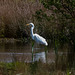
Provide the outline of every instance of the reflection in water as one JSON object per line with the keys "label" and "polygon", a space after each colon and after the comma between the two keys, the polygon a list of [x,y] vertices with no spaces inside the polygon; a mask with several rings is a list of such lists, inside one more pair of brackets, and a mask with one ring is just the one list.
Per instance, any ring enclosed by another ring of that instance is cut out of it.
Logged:
{"label": "reflection in water", "polygon": [[[16,61],[23,62],[21,61],[25,62],[29,62],[27,63],[32,62],[32,51],[31,53],[32,45],[30,44],[24,44],[26,45],[19,43],[13,43],[15,44],[11,43],[3,43],[1,44],[0,42],[0,62],[11,62]],[[46,57],[45,50],[43,49],[45,49],[43,45],[39,45],[35,44],[34,49],[33,57],[34,55],[33,60],[34,61],[39,61],[40,59],[40,61],[45,63],[46,61]],[[47,55],[48,60],[47,58],[48,62],[52,63],[50,62],[54,62],[55,58],[54,60],[55,56],[54,58],[54,53],[52,49],[49,48],[50,51],[52,51],[47,54],[48,56]]]}
{"label": "reflection in water", "polygon": [[[31,44],[24,45],[22,44],[18,44],[14,43],[16,44],[10,43],[5,43],[7,44],[4,43],[0,45],[0,61],[3,62],[11,62],[18,61],[22,62],[20,61],[28,62],[32,62],[32,57],[31,48]],[[44,47],[39,45],[35,44],[34,49],[35,49],[33,53],[33,62],[41,60],[39,61],[46,63],[46,56],[44,51]]]}
{"label": "reflection in water", "polygon": [[11,53],[9,52],[14,53],[22,53],[31,52],[30,47],[31,49],[31,44],[27,44],[17,43],[0,43],[0,53],[6,53],[4,52],[8,53],[7,52]]}
{"label": "reflection in water", "polygon": [[[11,43],[5,43],[1,44],[0,42],[0,62],[11,62],[16,61],[23,62],[21,61],[25,62],[29,62],[28,63],[32,62],[32,53],[31,48],[32,50],[32,45],[30,44],[24,44],[26,45],[19,43],[13,43],[15,44]],[[47,54],[47,59],[46,58],[45,49],[44,51],[44,46],[40,45],[39,46],[36,44],[35,43],[33,57],[33,61],[39,61],[40,59],[40,61],[45,63],[46,61],[47,60],[47,63],[56,63],[56,58],[54,50],[53,46],[52,48],[50,47],[48,47],[48,51],[49,51]],[[69,47],[65,46],[67,47],[61,48],[58,50],[58,62],[57,60],[58,65],[60,62],[60,64],[63,63],[61,64],[70,63],[71,64],[74,60],[75,62],[75,60],[71,59],[69,59],[73,56],[72,52],[73,53],[71,49],[71,52],[70,50],[68,55],[68,52]],[[68,63],[67,61],[68,59]]]}
{"label": "reflection in water", "polygon": [[[0,53],[0,62],[14,62],[16,61],[23,62],[21,61],[26,62],[32,62],[31,59],[31,53]],[[40,60],[41,62],[46,63],[46,59],[45,52],[42,52],[38,53],[34,53],[33,58],[33,62],[38,61]]]}
{"label": "reflection in water", "polygon": [[22,62],[32,62],[30,61],[31,59],[31,53],[0,53],[0,62],[13,62],[17,61]]}
{"label": "reflection in water", "polygon": [[44,63],[48,62],[47,61],[47,48],[45,47],[41,48],[40,46],[42,45],[38,45],[36,42],[35,45],[33,43],[32,48],[32,62],[39,61],[43,62]]}
{"label": "reflection in water", "polygon": [[34,63],[36,61],[40,61],[44,63],[46,63],[46,57],[45,52],[41,52],[39,53],[35,53],[33,59]]}

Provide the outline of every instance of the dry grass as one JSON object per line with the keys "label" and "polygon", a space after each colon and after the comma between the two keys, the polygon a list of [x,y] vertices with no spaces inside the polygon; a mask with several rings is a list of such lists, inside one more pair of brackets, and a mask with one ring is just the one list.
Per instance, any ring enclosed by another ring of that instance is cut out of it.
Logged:
{"label": "dry grass", "polygon": [[17,62],[13,63],[3,63],[5,64],[1,63],[3,64],[0,63],[0,73],[6,75],[6,74],[11,75],[12,75],[13,72],[13,75],[21,74],[24,75],[66,75],[66,71],[64,71],[60,69],[61,70],[56,70],[54,64],[45,64],[38,62],[40,63],[34,62],[36,63],[26,63],[20,62]]}
{"label": "dry grass", "polygon": [[36,10],[42,9],[44,7],[39,3],[41,2],[37,2],[33,0],[30,1],[26,0],[0,0],[0,37],[13,37],[17,35],[16,30],[17,32],[18,28],[21,30],[23,25],[27,24],[25,23],[33,22],[34,19],[33,19],[32,15],[35,14]]}

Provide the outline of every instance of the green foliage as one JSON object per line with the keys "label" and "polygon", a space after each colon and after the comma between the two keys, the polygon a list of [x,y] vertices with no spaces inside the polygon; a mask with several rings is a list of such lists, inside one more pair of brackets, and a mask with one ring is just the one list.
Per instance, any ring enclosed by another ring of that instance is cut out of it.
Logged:
{"label": "green foliage", "polygon": [[65,61],[65,57],[63,58],[62,59],[62,55],[57,62],[57,67],[55,67],[55,63],[47,63],[47,64],[39,62],[29,63],[20,62],[16,62],[12,63],[14,62],[10,63],[2,63],[4,62],[0,63],[0,74],[3,75],[16,75],[20,74],[25,75],[57,75],[55,74],[60,75],[58,74],[62,75],[64,74],[65,75],[70,75],[70,74],[74,75],[75,73],[75,69],[71,68],[73,69],[68,69],[67,67],[67,63],[63,62]]}
{"label": "green foliage", "polygon": [[36,11],[35,15],[34,15],[37,19],[39,22],[43,22],[43,18],[45,21],[50,21],[50,17],[46,15],[47,14],[42,12],[45,12],[41,9],[37,11]]}
{"label": "green foliage", "polygon": [[75,9],[75,1],[73,0],[67,0],[63,1],[59,0],[48,0],[50,1],[46,0],[48,1],[41,1],[45,8],[49,9],[50,10],[53,5],[56,9],[54,9],[54,10],[58,9],[57,10],[65,16],[65,13],[67,16],[67,14],[71,16],[71,17],[75,19],[75,13],[74,15]]}
{"label": "green foliage", "polygon": [[30,66],[30,70],[32,75],[35,75],[38,68],[38,62],[33,62],[35,63],[31,63]]}
{"label": "green foliage", "polygon": [[2,68],[2,70],[1,70],[3,75],[14,75],[15,73],[15,64],[13,63],[6,63],[8,64],[4,63],[0,63],[0,68]]}
{"label": "green foliage", "polygon": [[[55,39],[58,39],[60,43],[63,43],[68,42],[74,39],[72,38],[75,38],[75,29],[74,31],[75,25],[75,20],[74,22],[75,17],[74,12],[75,14],[75,6],[74,8],[75,4],[75,1],[73,0],[69,1],[71,0],[60,1],[62,0],[43,0],[45,1],[41,0],[41,2],[46,9],[44,12],[41,8],[39,11],[37,11],[35,15],[37,16],[35,16],[37,19],[39,23],[40,21],[40,23],[38,27],[38,29],[42,28],[43,30],[41,31],[45,31],[41,34],[45,34],[46,38],[51,39],[52,41],[52,37],[54,39],[53,37],[55,37]],[[53,13],[50,15],[47,14],[51,12],[46,13],[47,10],[49,10]],[[42,24],[42,27],[39,27],[41,26]]]}
{"label": "green foliage", "polygon": [[[56,55],[57,53],[57,51],[60,43],[62,46],[64,43],[68,43],[71,47],[72,51],[69,52],[72,52],[72,56],[70,54],[68,57],[69,59],[67,60],[70,61],[70,60],[70,58],[72,62],[74,62],[75,58],[75,1],[73,0],[43,0],[45,1],[41,0],[41,2],[45,8],[45,10],[43,11],[44,10],[40,10],[44,12],[40,12],[39,14],[41,15],[37,15],[37,12],[36,14],[37,16],[41,16],[41,17],[41,21],[39,21],[40,19],[40,18],[35,17],[39,20],[37,21],[42,25],[42,31],[41,31],[44,36],[47,36],[45,37],[49,40],[50,39],[52,40],[50,41],[54,43],[55,53]],[[75,66],[72,64],[75,64],[75,63],[71,64],[70,62],[68,63],[70,66]],[[40,29],[40,26],[38,26],[38,29]],[[72,57],[73,55],[73,58],[71,58],[69,57]],[[48,13],[45,12],[48,11]],[[50,15],[48,14],[51,13]],[[43,31],[45,32],[42,32]]]}

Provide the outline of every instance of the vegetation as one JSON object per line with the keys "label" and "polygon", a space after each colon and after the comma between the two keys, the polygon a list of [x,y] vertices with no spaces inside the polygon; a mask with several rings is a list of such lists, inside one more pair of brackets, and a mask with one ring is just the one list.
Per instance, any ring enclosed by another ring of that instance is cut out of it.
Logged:
{"label": "vegetation", "polygon": [[8,1],[4,0],[0,0],[0,11],[1,9],[0,14],[0,37],[3,38],[24,38],[24,37],[28,38],[29,37],[29,33],[28,29],[29,30],[25,25],[27,23],[32,22],[34,23],[36,28],[34,32],[38,32],[41,35],[47,39],[48,39],[48,40],[50,44],[50,39],[52,43],[53,42],[56,40],[58,42],[62,43],[62,44],[66,42],[70,43],[75,45],[75,40],[74,42],[75,34],[75,20],[74,22],[75,16],[75,1],[73,0],[69,1],[71,0],[65,0],[67,1],[61,0],[62,1],[58,0],[49,0],[51,1],[45,0],[47,1],[40,0],[36,1],[34,0],[28,1],[30,0],[6,0]]}
{"label": "vegetation", "polygon": [[28,35],[28,31],[26,30],[28,30],[26,26],[25,25],[26,23],[33,22],[32,15],[33,14],[35,14],[35,11],[39,9],[41,7],[42,9],[42,5],[39,3],[31,1],[25,0],[27,1],[21,0],[6,0],[8,1],[4,0],[0,0],[0,37],[2,38],[6,38],[4,37],[9,38],[18,38],[27,37]]}
{"label": "vegetation", "polygon": [[74,8],[75,4],[75,1],[73,0],[72,1],[68,0],[64,1],[64,0],[59,1],[61,0],[53,0],[47,1],[49,0],[45,1],[42,1],[43,6],[47,9],[45,10],[40,9],[40,10],[36,12],[36,15],[35,15],[37,19],[40,24],[39,23],[40,27],[37,29],[41,28],[44,29],[40,31],[45,31],[41,33],[46,35],[43,36],[46,36],[47,39],[55,40],[56,38],[56,40],[62,42],[60,43],[68,42],[72,42],[74,45],[75,30],[75,23],[74,18],[75,20],[75,13],[74,15],[75,11],[75,6]]}
{"label": "vegetation", "polygon": [[[70,63],[69,64],[70,66],[74,66],[75,62],[75,58],[73,57],[72,59],[71,57],[75,55],[75,38],[74,40],[75,36],[75,20],[74,22],[75,18],[75,1],[73,0],[43,0],[45,1],[41,0],[41,2],[46,9],[51,12],[53,13],[50,14],[49,12],[49,15],[47,11],[47,13],[42,10],[40,12],[41,16],[42,15],[41,19],[45,20],[44,21],[44,22],[48,21],[46,22],[48,23],[44,23],[46,27],[48,24],[48,29],[47,27],[45,33],[46,35],[45,36],[49,38],[53,41],[55,49],[55,53],[57,53],[57,50],[59,49],[57,49],[61,43],[63,46],[64,43],[68,43],[71,47],[71,49],[69,49],[69,52],[72,52],[72,56],[69,54],[68,55],[68,59]],[[40,15],[38,16],[40,17]],[[50,33],[50,37],[49,35]],[[70,60],[71,59],[73,60]]]}
{"label": "vegetation", "polygon": [[[54,63],[50,64],[40,64],[42,63],[37,64],[37,62],[33,63],[25,63],[21,62],[9,63],[0,63],[0,70],[1,74],[6,75],[6,74],[11,75],[13,72],[13,74],[22,73],[26,75],[41,75],[39,74],[46,75],[64,75],[71,75],[72,71],[72,68],[75,67],[75,0],[0,0],[0,38],[1,38],[5,38],[5,42],[6,41],[8,40],[6,38],[21,38],[21,40],[25,41],[31,38],[29,36],[30,32],[30,29],[24,25],[30,22],[32,22],[36,25],[35,26],[34,32],[36,32],[46,38],[49,44],[52,43],[53,43],[54,48],[56,56],[56,65],[58,66],[57,62],[58,63],[59,62],[58,57],[58,50],[59,46],[63,46],[67,42],[70,47],[70,49],[68,49],[67,60],[66,58],[67,64],[65,64],[65,70],[56,68],[55,64]],[[3,41],[0,39],[0,43]],[[64,62],[64,58],[62,56],[62,58]],[[73,71],[73,74],[72,75],[75,73]],[[11,40],[13,41],[15,39]],[[72,54],[69,53],[72,52]],[[41,69],[43,70],[40,70]]]}
{"label": "vegetation", "polygon": [[[26,63],[20,62],[17,62],[13,63],[0,63],[0,74],[3,75],[36,75],[34,74],[38,75],[42,75],[40,74],[45,75],[74,75],[75,73],[74,72],[75,70],[70,70],[72,69],[68,70],[66,67],[63,71],[63,69],[57,69],[53,63],[51,64],[44,64],[40,62],[38,64],[37,62],[33,63]],[[65,71],[65,69],[66,69],[66,70]]]}

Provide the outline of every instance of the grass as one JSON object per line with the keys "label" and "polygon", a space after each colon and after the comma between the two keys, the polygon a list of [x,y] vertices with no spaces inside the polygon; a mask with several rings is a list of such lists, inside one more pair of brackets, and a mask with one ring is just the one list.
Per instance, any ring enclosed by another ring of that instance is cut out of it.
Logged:
{"label": "grass", "polygon": [[25,33],[27,33],[26,27],[24,27],[25,24],[31,22],[33,22],[33,18],[32,15],[35,14],[36,10],[38,10],[44,7],[40,4],[40,3],[33,0],[29,1],[30,0],[6,0],[8,1],[4,0],[0,0],[0,37],[11,37],[9,38],[14,37],[12,38],[16,37],[21,38],[22,34],[22,33],[24,30],[25,28]]}
{"label": "grass", "polygon": [[0,74],[5,75],[74,75],[75,73],[74,71],[75,71],[75,70],[69,70],[65,69],[66,70],[58,69],[56,68],[54,63],[49,64],[45,64],[40,62],[29,63],[19,62],[16,62],[12,63],[0,63]]}

